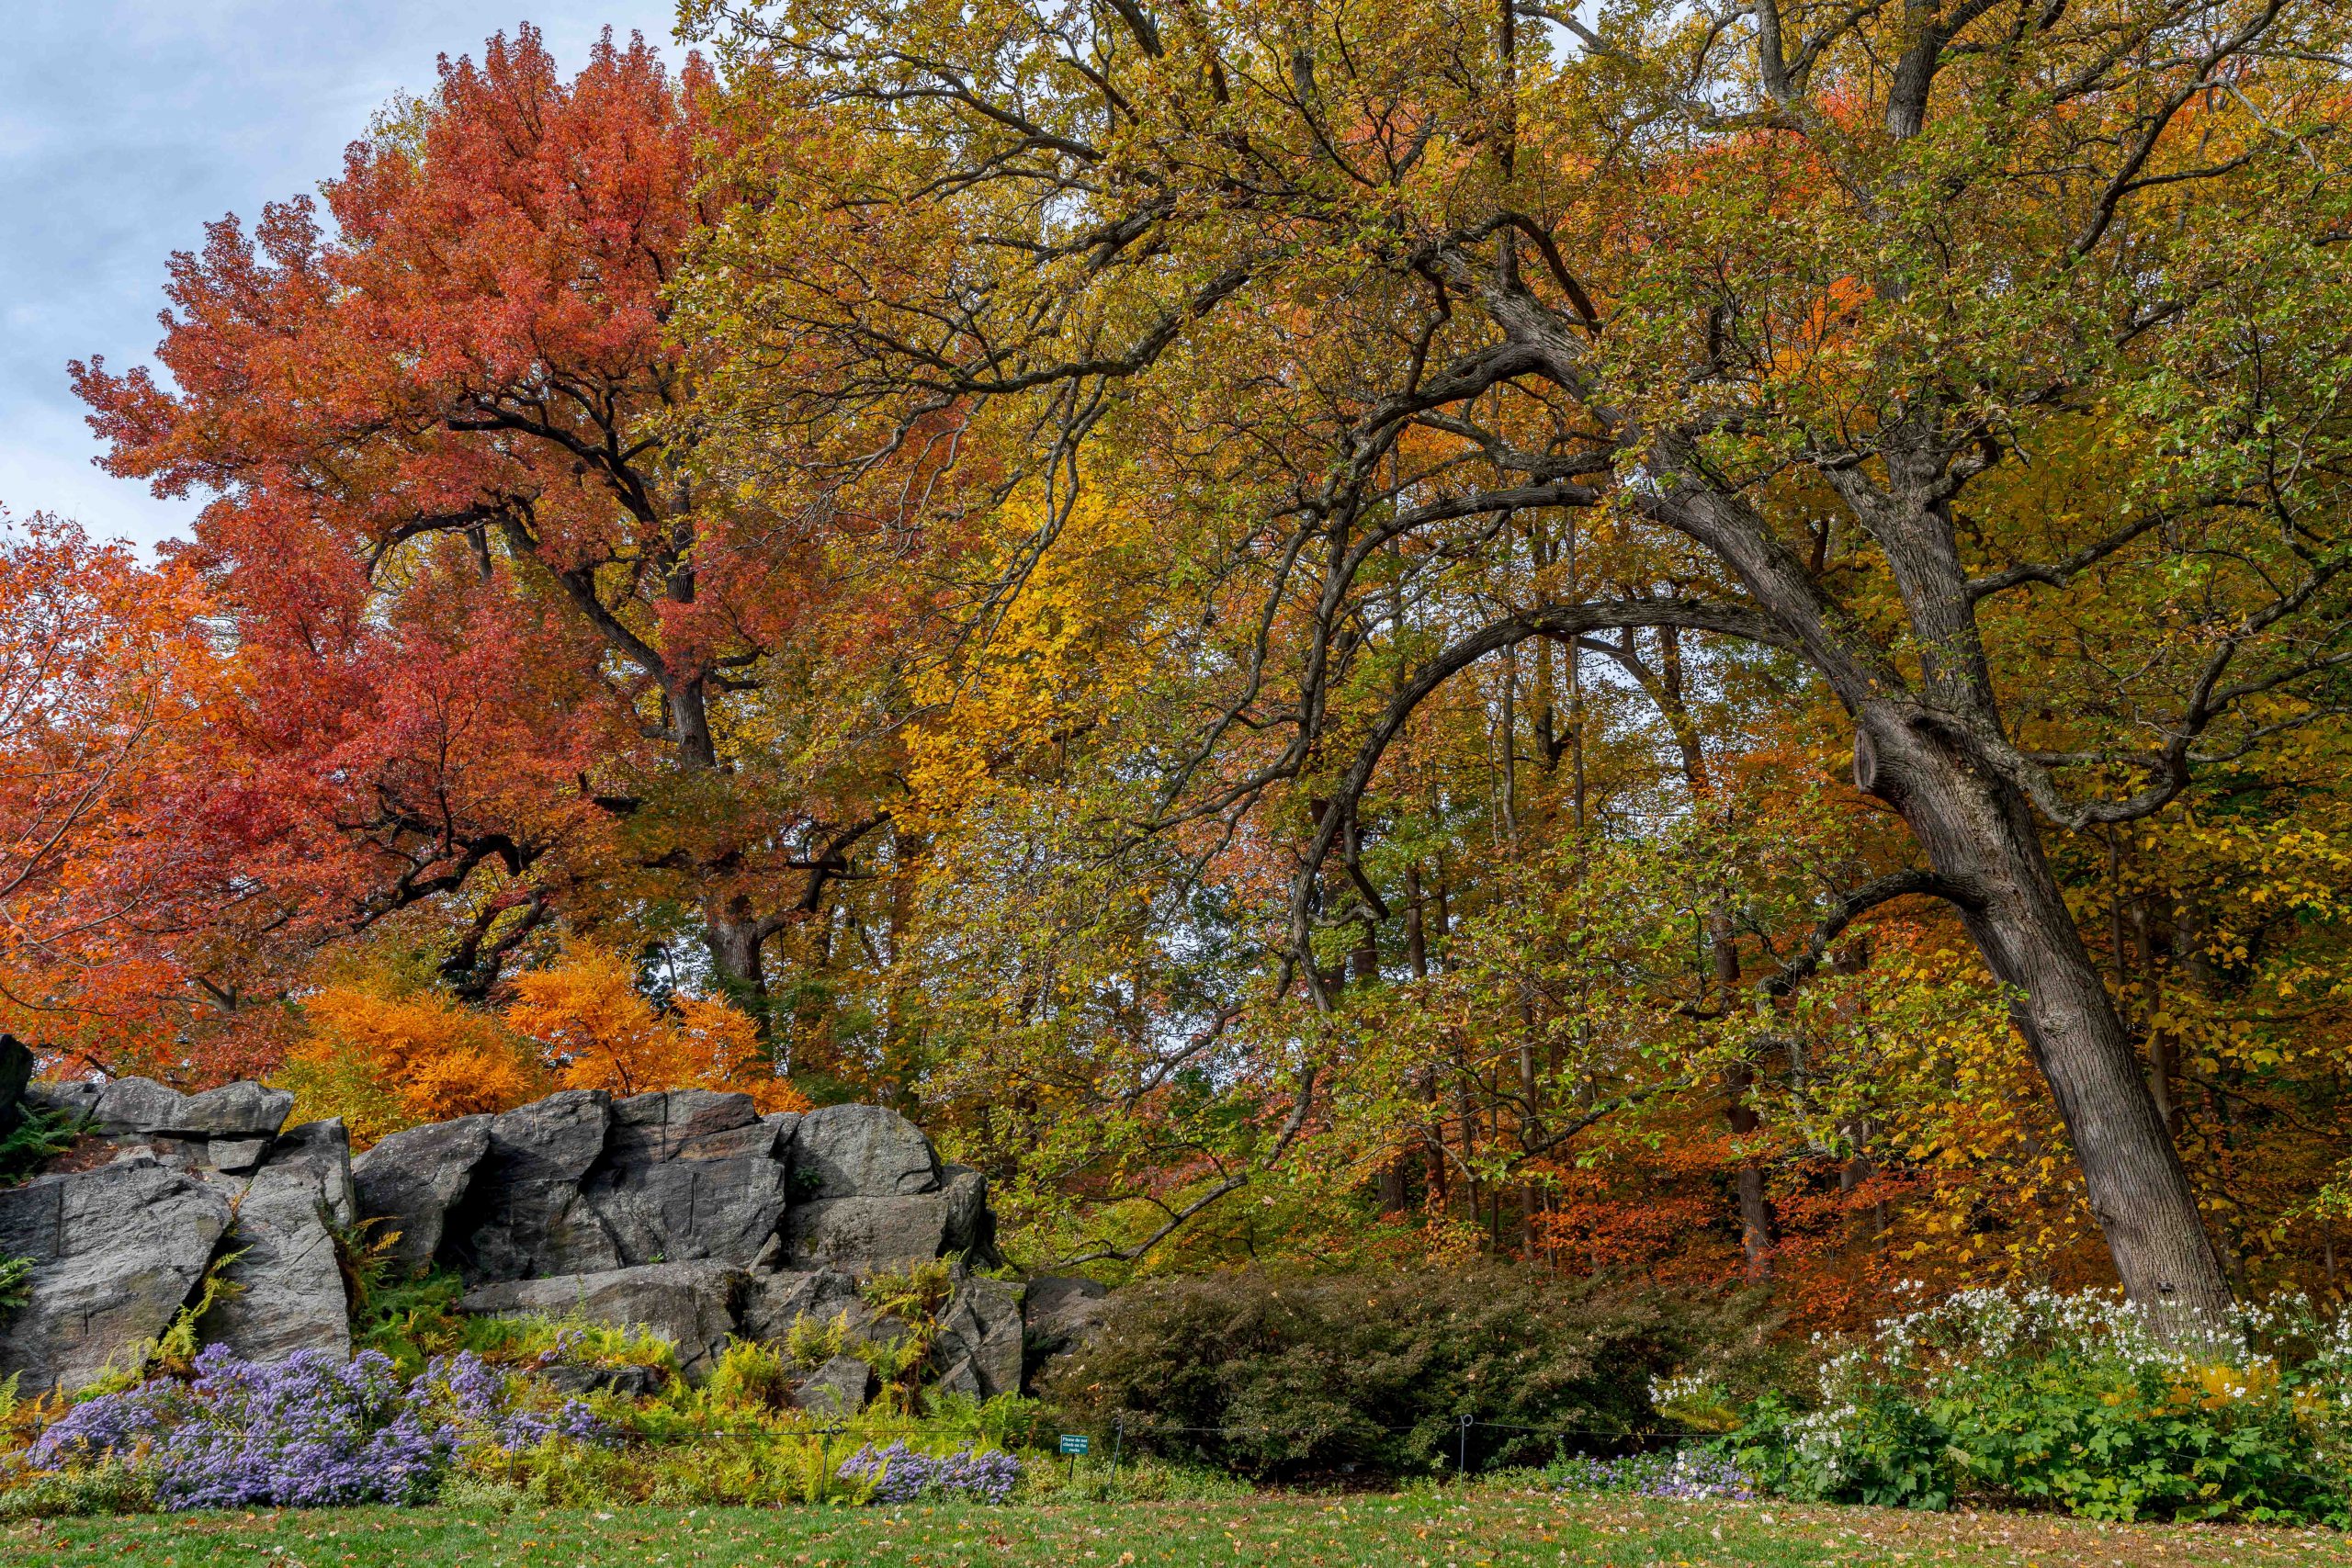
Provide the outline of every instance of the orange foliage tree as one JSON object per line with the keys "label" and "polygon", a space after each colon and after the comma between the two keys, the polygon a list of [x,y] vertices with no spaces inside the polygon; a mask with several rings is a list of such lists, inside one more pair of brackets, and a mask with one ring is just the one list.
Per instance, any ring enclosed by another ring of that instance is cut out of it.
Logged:
{"label": "orange foliage tree", "polygon": [[855,846],[888,818],[865,798],[870,753],[808,728],[797,694],[836,649],[811,624],[822,590],[815,531],[693,474],[679,458],[695,441],[696,355],[668,341],[666,288],[719,197],[697,193],[710,76],[697,62],[673,76],[643,43],[600,42],[569,79],[529,28],[445,66],[434,96],[387,113],[322,194],[268,207],[250,231],[232,218],[213,225],[203,251],[174,258],[162,362],[172,383],[93,363],[74,371],[116,473],[148,479],[164,495],[210,494],[180,561],[202,577],[235,626],[248,692],[220,739],[242,788],[231,806],[255,878],[297,919],[350,930],[424,906],[447,927],[447,977],[471,999],[485,996],[521,942],[563,917],[579,925],[650,899],[677,907],[719,989],[761,1015],[772,939],[824,910]]}

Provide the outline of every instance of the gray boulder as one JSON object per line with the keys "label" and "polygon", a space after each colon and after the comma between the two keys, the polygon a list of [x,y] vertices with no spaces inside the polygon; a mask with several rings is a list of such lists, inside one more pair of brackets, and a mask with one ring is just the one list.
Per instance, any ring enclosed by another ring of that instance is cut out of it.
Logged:
{"label": "gray boulder", "polygon": [[33,1259],[28,1304],[7,1315],[0,1337],[0,1378],[17,1375],[26,1394],[61,1386],[70,1392],[92,1381],[111,1357],[160,1335],[196,1290],[232,1215],[229,1195],[190,1175],[144,1159],[129,1159],[87,1171],[43,1177],[0,1193],[0,1254]]}
{"label": "gray boulder", "polygon": [[941,1168],[934,1150],[923,1134],[902,1116],[877,1105],[842,1104],[824,1107],[802,1115],[794,1132],[790,1151],[796,1201],[903,1196],[934,1191],[941,1186]]}
{"label": "gray boulder", "polygon": [[93,1117],[104,1085],[89,1080],[52,1080],[36,1079],[28,1085],[22,1095],[23,1103],[30,1107],[53,1111],[62,1111],[85,1122]]}
{"label": "gray boulder", "polygon": [[237,1290],[221,1297],[202,1324],[209,1341],[227,1344],[243,1359],[270,1360],[301,1349],[318,1349],[344,1359],[351,1353],[348,1303],[333,1225],[349,1225],[356,1214],[346,1136],[340,1119],[306,1124],[285,1134],[238,1201],[231,1240],[236,1253],[223,1275]]}
{"label": "gray boulder", "polygon": [[626,1265],[711,1258],[749,1266],[770,1242],[786,1208],[786,1167],[779,1157],[779,1128],[759,1117],[748,1095],[682,1090],[636,1096],[615,1103],[604,1156],[582,1188],[586,1201],[605,1225]]}
{"label": "gray boulder", "polygon": [[995,1218],[987,1202],[987,1179],[980,1171],[961,1166],[944,1166],[943,1191],[948,1201],[944,1244],[947,1249],[978,1267],[999,1267],[1003,1261],[995,1246]]}
{"label": "gray boulder", "polygon": [[480,1114],[409,1129],[388,1136],[353,1160],[351,1167],[359,1214],[380,1222],[379,1231],[397,1231],[399,1238],[388,1254],[397,1269],[413,1274],[430,1268],[442,1243],[446,1219],[467,1193],[475,1170],[488,1149],[492,1116]]}
{"label": "gray boulder", "polygon": [[823,1200],[796,1205],[786,1213],[783,1231],[786,1265],[797,1268],[836,1267],[859,1275],[902,1270],[942,1257],[949,1248],[950,1201],[944,1193],[928,1192],[899,1197],[857,1197]]}
{"label": "gray boulder", "polygon": [[459,1311],[476,1314],[536,1314],[558,1318],[571,1315],[617,1328],[643,1328],[674,1348],[682,1373],[694,1380],[708,1373],[736,1326],[736,1307],[746,1285],[742,1270],[722,1263],[700,1261],[650,1265],[582,1274],[488,1284],[468,1292],[458,1303]]}
{"label": "gray boulder", "polygon": [[111,1136],[245,1139],[272,1137],[279,1129],[295,1099],[290,1091],[270,1089],[250,1080],[232,1083],[195,1095],[185,1095],[150,1078],[131,1077],[109,1081],[98,1092],[93,1115],[100,1132]]}
{"label": "gray boulder", "polygon": [[801,1379],[795,1386],[791,1400],[797,1408],[818,1414],[847,1416],[862,1411],[871,1395],[876,1377],[865,1360],[846,1353],[831,1358]]}
{"label": "gray boulder", "polygon": [[111,1080],[101,1087],[93,1113],[99,1132],[111,1135],[175,1133],[187,1097],[154,1079],[136,1077]]}
{"label": "gray boulder", "polygon": [[849,1274],[831,1268],[800,1271],[752,1271],[738,1311],[742,1337],[760,1342],[785,1341],[796,1323],[805,1320],[812,1325],[825,1326],[845,1318],[847,1343],[897,1344],[910,1331],[904,1323],[878,1314],[861,1296],[856,1280]]}
{"label": "gray boulder", "polygon": [[211,1170],[229,1175],[248,1175],[259,1166],[270,1148],[270,1140],[261,1138],[210,1140],[202,1150],[202,1164]]}
{"label": "gray boulder", "polygon": [[611,1120],[610,1097],[599,1089],[562,1092],[493,1118],[484,1155],[463,1202],[446,1224],[443,1247],[469,1282],[488,1283],[560,1274],[599,1274],[620,1269],[624,1259],[610,1230],[582,1191],[582,1183],[602,1154]]}
{"label": "gray boulder", "polygon": [[167,1131],[212,1138],[269,1137],[279,1132],[296,1099],[291,1091],[268,1088],[252,1081],[239,1081],[184,1098],[181,1126]]}
{"label": "gray boulder", "polygon": [[608,1391],[632,1398],[647,1398],[662,1391],[664,1376],[652,1367],[633,1363],[601,1365],[557,1363],[536,1370],[533,1373],[558,1393],[578,1396]]}
{"label": "gray boulder", "polygon": [[1094,1334],[1108,1305],[1109,1289],[1100,1282],[1084,1277],[1046,1277],[1028,1280],[1023,1306],[1026,1338],[1042,1356],[1061,1353],[1076,1348]]}
{"label": "gray boulder", "polygon": [[20,1103],[31,1080],[34,1063],[31,1052],[11,1034],[0,1032],[0,1135],[13,1131],[22,1120],[23,1111]]}
{"label": "gray boulder", "polygon": [[1021,1391],[1025,1366],[1021,1285],[1009,1281],[974,1276],[964,1280],[941,1315],[931,1355],[941,1390],[983,1399]]}

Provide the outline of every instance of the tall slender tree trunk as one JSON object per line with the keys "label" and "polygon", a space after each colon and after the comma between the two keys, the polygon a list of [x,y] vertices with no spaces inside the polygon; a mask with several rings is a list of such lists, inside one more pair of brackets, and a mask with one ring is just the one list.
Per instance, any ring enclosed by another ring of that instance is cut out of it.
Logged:
{"label": "tall slender tree trunk", "polygon": [[1973,755],[1966,732],[1918,708],[1871,702],[1859,712],[1855,783],[1900,811],[1961,909],[1964,926],[1996,979],[2011,989],[2011,1015],[2049,1086],[2075,1149],[2089,1201],[2129,1296],[2165,1319],[2221,1313],[2234,1299],[2223,1260],[2202,1224],[2194,1193],[2099,972],[2065,903],[2043,852],[2035,818],[2021,792]]}
{"label": "tall slender tree trunk", "polygon": [[[1761,1282],[1771,1277],[1774,1221],[1762,1168],[1751,1152],[1742,1150],[1734,1178],[1744,1266],[1749,1282]],[[1741,969],[1729,904],[1720,902],[1708,919],[1710,954],[1716,981],[1727,1004],[1738,994]],[[1743,1059],[1735,1061],[1725,1073],[1727,1124],[1736,1141],[1746,1142],[1760,1128],[1760,1116],[1747,1098],[1756,1080],[1752,1064]]]}

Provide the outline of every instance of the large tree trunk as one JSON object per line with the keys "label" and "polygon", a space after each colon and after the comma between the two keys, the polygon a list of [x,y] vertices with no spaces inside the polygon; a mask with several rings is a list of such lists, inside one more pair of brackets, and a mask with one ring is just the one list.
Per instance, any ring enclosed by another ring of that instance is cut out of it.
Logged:
{"label": "large tree trunk", "polygon": [[1975,758],[1966,732],[1918,708],[1873,703],[1859,714],[1855,782],[1900,811],[1959,903],[1967,930],[1995,976],[2013,991],[2012,1016],[2050,1087],[2076,1152],[2090,1203],[2129,1296],[2167,1322],[2222,1312],[2233,1300],[2224,1266],[2201,1221],[2191,1186],[2151,1095],[2119,1016],[2045,859],[2031,807],[2019,791]]}
{"label": "large tree trunk", "polygon": [[704,909],[707,942],[715,977],[725,993],[757,1021],[763,1034],[768,1023],[764,1004],[766,994],[760,951],[770,932],[766,925],[750,910],[748,899],[740,895],[707,898]]}

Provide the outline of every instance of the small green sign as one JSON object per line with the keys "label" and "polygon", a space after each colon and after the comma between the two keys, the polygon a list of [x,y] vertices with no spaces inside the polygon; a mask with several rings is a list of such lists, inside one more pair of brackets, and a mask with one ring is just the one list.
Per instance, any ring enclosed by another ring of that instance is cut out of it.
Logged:
{"label": "small green sign", "polygon": [[1062,1434],[1059,1438],[1059,1452],[1066,1455],[1084,1455],[1090,1452],[1091,1438],[1088,1435],[1071,1434]]}

